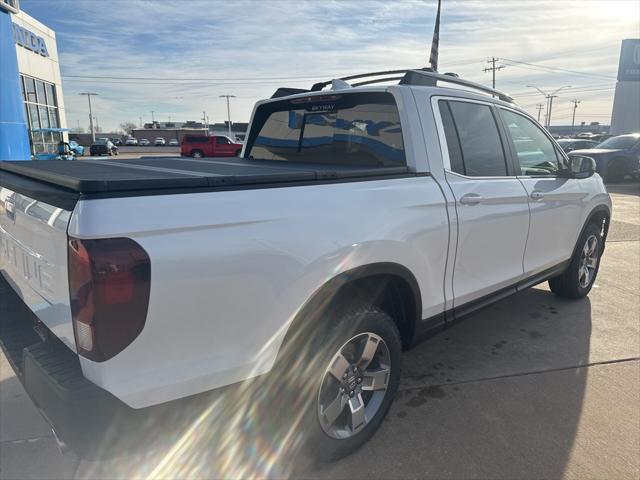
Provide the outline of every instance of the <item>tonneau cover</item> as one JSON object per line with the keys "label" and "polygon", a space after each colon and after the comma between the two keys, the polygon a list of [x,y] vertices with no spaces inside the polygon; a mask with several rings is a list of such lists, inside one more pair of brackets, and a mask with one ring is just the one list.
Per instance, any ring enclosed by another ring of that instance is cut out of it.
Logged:
{"label": "tonneau cover", "polygon": [[239,159],[235,158],[197,160],[189,158],[176,158],[158,157],[129,160],[117,160],[41,161],[0,162],[0,185],[2,185],[4,172],[35,180],[83,194],[118,192],[130,192],[139,190],[190,189],[202,189],[221,187],[321,180],[358,178],[400,175],[410,173],[406,166],[390,167],[386,166],[346,167],[334,165],[310,164],[276,161]]}

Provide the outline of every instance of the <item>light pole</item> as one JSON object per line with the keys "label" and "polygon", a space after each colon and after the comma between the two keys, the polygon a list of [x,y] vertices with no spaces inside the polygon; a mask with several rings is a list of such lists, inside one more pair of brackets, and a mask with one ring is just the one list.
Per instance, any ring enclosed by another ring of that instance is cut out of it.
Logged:
{"label": "light pole", "polygon": [[544,125],[547,129],[550,127],[553,99],[557,97],[557,93],[566,88],[571,88],[571,85],[563,86],[550,93],[548,93],[535,86],[531,85],[526,85],[527,88],[534,88],[539,92],[546,98],[547,102],[547,110],[545,116],[545,125]]}
{"label": "light pole", "polygon": [[220,98],[226,98],[228,114],[228,132],[230,139],[232,135],[231,128],[230,107],[229,99],[232,98],[236,98],[236,96],[234,95],[220,95]]}
{"label": "light pole", "polygon": [[99,94],[90,92],[83,92],[85,93],[80,93],[80,95],[86,95],[88,99],[89,110],[90,130],[92,141],[93,142],[95,142],[95,134],[93,122],[92,108],[91,101],[91,96],[96,96]]}
{"label": "light pole", "polygon": [[155,119],[154,117],[155,111],[151,110],[152,124],[155,124]]}

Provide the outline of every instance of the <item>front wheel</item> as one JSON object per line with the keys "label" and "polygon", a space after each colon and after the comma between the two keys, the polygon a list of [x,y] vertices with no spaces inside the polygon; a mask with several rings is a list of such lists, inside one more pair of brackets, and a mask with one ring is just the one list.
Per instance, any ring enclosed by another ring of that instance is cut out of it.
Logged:
{"label": "front wheel", "polygon": [[200,150],[196,150],[192,152],[192,157],[195,158],[203,158],[203,152],[200,151]]}
{"label": "front wheel", "polygon": [[585,229],[579,241],[578,248],[575,252],[567,269],[562,275],[549,280],[549,286],[552,292],[560,296],[570,298],[581,298],[587,295],[595,282],[600,263],[600,257],[603,250],[603,246],[602,227],[594,223],[590,223]]}

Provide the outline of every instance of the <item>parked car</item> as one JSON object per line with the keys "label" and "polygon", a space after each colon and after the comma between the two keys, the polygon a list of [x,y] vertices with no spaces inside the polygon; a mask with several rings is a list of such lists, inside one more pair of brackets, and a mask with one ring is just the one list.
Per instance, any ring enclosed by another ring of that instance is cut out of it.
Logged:
{"label": "parked car", "polygon": [[111,141],[115,146],[122,146],[122,142],[120,138],[112,138]]}
{"label": "parked car", "polygon": [[[189,434],[171,430],[173,437],[205,439],[209,417],[237,418],[242,425],[264,418],[263,399],[277,400],[277,417],[295,419],[286,437],[306,442],[318,458],[342,457],[371,439],[386,415],[400,384],[402,350],[493,302],[547,280],[553,294],[575,299],[587,296],[596,279],[610,221],[611,201],[590,157],[568,156],[535,120],[503,93],[471,82],[422,70],[410,70],[398,85],[356,87],[289,94],[283,89],[255,106],[242,158],[195,163],[190,159],[175,159],[170,168],[158,168],[154,159],[136,161],[135,167],[117,162],[78,165],[71,162],[0,162],[0,186],[27,198],[3,201],[14,217],[0,216],[1,254],[5,262],[0,305],[23,305],[0,315],[3,348],[16,375],[59,437],[74,449],[112,438],[117,445],[134,445],[128,431],[142,432],[171,418],[170,412],[189,412]],[[254,378],[259,391],[199,415],[188,405],[194,395]],[[36,201],[64,210],[64,222],[44,224],[20,210],[23,202]],[[183,147],[218,145],[217,137],[189,136]],[[25,272],[40,271],[37,281]]]}
{"label": "parked car", "polygon": [[609,138],[596,146],[595,148],[588,149],[574,150],[571,154],[584,155],[595,159],[597,172],[609,182],[623,181],[627,176],[637,177],[640,171],[640,133],[616,136]]}
{"label": "parked car", "polygon": [[243,145],[232,141],[227,136],[214,136],[190,134],[184,136],[181,145],[181,155],[197,158],[208,157],[227,157],[240,156]]}
{"label": "parked car", "polygon": [[144,138],[140,140],[139,143],[140,146],[148,146],[150,145],[150,141],[148,139]]}
{"label": "parked car", "polygon": [[585,149],[592,148],[598,145],[599,142],[589,140],[573,138],[565,138],[557,140],[557,141],[564,151],[568,153],[574,150],[581,149]]}
{"label": "parked car", "polygon": [[85,148],[74,140],[70,140],[68,144],[69,144],[69,148],[75,155],[79,156],[83,156]]}
{"label": "parked car", "polygon": [[132,137],[128,137],[125,141],[125,145],[130,146],[136,146],[138,145],[138,141],[136,138]]}
{"label": "parked car", "polygon": [[162,137],[156,137],[154,141],[154,145],[159,146],[164,146],[166,143],[165,139]]}
{"label": "parked car", "polygon": [[178,139],[174,138],[169,140],[169,146],[179,146],[179,142]]}
{"label": "parked car", "polygon": [[113,144],[108,138],[98,138],[90,147],[90,156],[113,155],[118,155],[118,147]]}

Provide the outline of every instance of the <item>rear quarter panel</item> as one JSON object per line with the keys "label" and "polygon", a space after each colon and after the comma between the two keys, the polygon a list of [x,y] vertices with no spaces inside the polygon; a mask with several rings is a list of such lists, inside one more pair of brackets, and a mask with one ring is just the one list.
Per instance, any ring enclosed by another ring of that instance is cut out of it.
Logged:
{"label": "rear quarter panel", "polygon": [[69,228],[69,234],[81,238],[129,236],[139,243],[151,256],[151,294],[146,326],[138,338],[120,354],[102,364],[81,359],[84,375],[135,408],[142,407],[216,388],[267,372],[271,368],[288,327],[299,310],[320,286],[346,270],[371,263],[394,262],[409,268],[421,288],[423,319],[444,311],[443,282],[450,231],[441,190],[430,176],[294,187],[81,201],[76,207]]}

